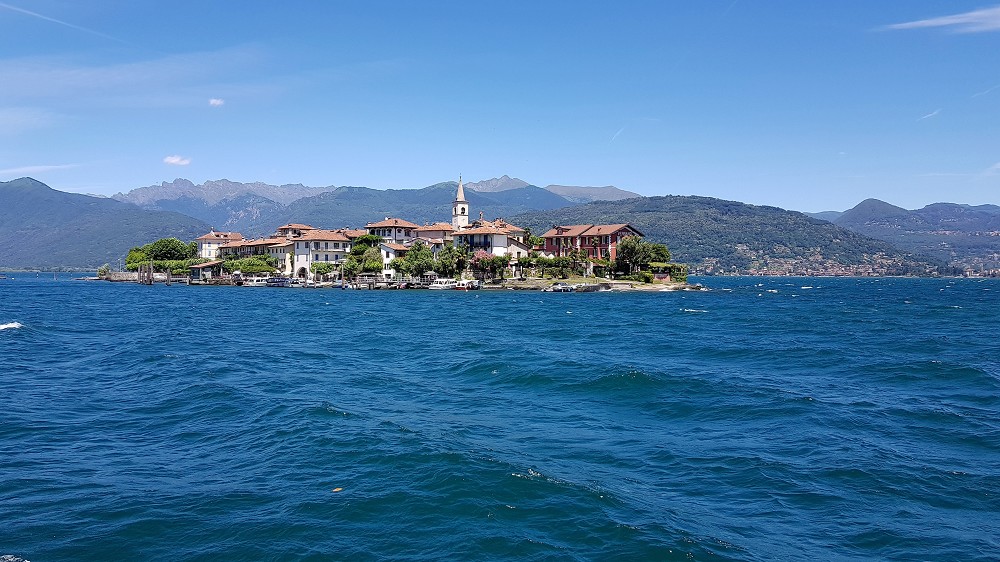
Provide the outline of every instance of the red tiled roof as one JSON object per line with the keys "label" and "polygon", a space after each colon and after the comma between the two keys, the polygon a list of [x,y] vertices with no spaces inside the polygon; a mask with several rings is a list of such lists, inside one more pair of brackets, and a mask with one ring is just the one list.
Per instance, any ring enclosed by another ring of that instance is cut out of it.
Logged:
{"label": "red tiled roof", "polygon": [[367,235],[369,233],[363,229],[343,229],[343,233],[350,239],[352,240],[361,236]]}
{"label": "red tiled roof", "polygon": [[220,260],[215,260],[217,261],[212,261],[194,265],[189,266],[189,269],[200,269],[213,267],[219,265],[224,262]]}
{"label": "red tiled roof", "polygon": [[403,219],[387,217],[385,220],[374,223],[370,223],[366,224],[366,228],[383,228],[390,227],[411,228],[411,229],[420,227],[421,226]]}
{"label": "red tiled roof", "polygon": [[507,234],[507,232],[492,226],[482,226],[464,229],[455,232],[455,236],[473,235],[482,234]]}
{"label": "red tiled roof", "polygon": [[439,222],[429,225],[420,226],[415,230],[420,231],[453,231],[454,229],[452,225],[448,223]]}
{"label": "red tiled roof", "polygon": [[278,230],[288,229],[307,230],[312,230],[316,228],[309,225],[302,224],[296,223],[291,223],[278,227]]}
{"label": "red tiled roof", "polygon": [[570,237],[577,236],[601,236],[610,235],[618,232],[623,229],[630,229],[642,237],[642,233],[632,226],[626,223],[620,224],[594,225],[571,225],[557,226],[551,229],[542,235],[543,238],[558,237],[566,236]]}
{"label": "red tiled roof", "polygon": [[395,243],[383,243],[382,245],[387,247],[398,252],[404,252],[409,250],[410,248],[404,245]]}
{"label": "red tiled roof", "polygon": [[239,240],[243,239],[242,234],[238,232],[216,232],[214,230],[197,238],[196,240],[224,240],[228,241],[233,240]]}
{"label": "red tiled roof", "polygon": [[350,240],[350,239],[342,230],[333,230],[315,229],[304,233],[299,237],[295,239],[300,240],[331,241],[346,242]]}
{"label": "red tiled roof", "polygon": [[557,226],[551,229],[542,235],[543,238],[561,236],[580,236],[594,225],[586,224],[583,225],[567,225]]}

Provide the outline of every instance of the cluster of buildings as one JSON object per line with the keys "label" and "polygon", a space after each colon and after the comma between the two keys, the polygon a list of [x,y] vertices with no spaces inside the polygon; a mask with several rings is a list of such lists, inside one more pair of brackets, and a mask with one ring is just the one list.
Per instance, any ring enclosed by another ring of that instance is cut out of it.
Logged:
{"label": "cluster of buildings", "polygon": [[383,261],[382,277],[387,281],[397,276],[391,264],[394,258],[403,257],[418,239],[436,255],[447,245],[464,246],[471,252],[482,250],[494,256],[510,256],[511,266],[534,250],[548,257],[565,256],[575,250],[584,250],[591,259],[614,259],[616,245],[623,237],[643,235],[629,224],[556,226],[543,235],[544,245],[530,246],[526,231],[499,218],[492,221],[484,219],[481,212],[478,220],[470,220],[470,208],[460,178],[455,199],[452,204],[451,223],[439,222],[432,224],[419,225],[403,219],[387,217],[381,221],[369,223],[362,229],[346,229],[326,230],[303,224],[287,224],[279,227],[271,237],[245,240],[239,232],[210,232],[196,239],[199,257],[210,260],[192,268],[196,276],[206,278],[227,259],[264,255],[275,258],[283,275],[311,279],[313,263],[342,264],[350,253],[353,241],[362,235],[374,235],[383,239],[380,245]]}

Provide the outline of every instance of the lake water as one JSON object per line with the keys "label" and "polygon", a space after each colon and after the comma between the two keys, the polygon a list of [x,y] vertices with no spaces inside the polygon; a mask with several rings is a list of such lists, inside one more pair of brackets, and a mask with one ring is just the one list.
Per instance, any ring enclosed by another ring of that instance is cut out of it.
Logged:
{"label": "lake water", "polygon": [[691,560],[855,559],[996,560],[1000,555],[1000,281],[952,279],[706,278],[707,292],[570,294],[502,291],[357,291],[108,284],[14,273],[0,285],[0,553],[36,562],[56,560]]}

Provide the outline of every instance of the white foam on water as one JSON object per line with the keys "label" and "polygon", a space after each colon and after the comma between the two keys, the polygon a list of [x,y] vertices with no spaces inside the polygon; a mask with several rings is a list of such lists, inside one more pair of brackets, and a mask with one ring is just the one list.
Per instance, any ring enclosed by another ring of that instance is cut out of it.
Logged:
{"label": "white foam on water", "polygon": [[13,329],[18,329],[23,327],[23,325],[18,322],[10,322],[12,323],[0,324],[0,330]]}

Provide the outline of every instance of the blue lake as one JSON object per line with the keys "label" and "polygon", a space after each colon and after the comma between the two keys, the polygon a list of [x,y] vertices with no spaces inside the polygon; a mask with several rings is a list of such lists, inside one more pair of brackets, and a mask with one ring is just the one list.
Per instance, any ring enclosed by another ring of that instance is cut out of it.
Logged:
{"label": "blue lake", "polygon": [[136,285],[73,281],[66,275],[13,273],[0,284],[0,551],[28,560],[550,560],[997,559],[1000,555],[1000,344],[995,327],[1000,311],[1000,279],[704,278],[705,292],[568,294],[506,291],[361,291]]}

